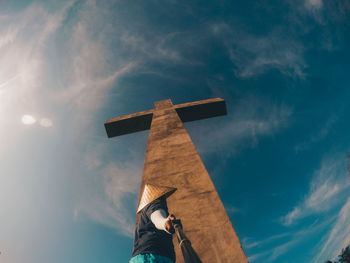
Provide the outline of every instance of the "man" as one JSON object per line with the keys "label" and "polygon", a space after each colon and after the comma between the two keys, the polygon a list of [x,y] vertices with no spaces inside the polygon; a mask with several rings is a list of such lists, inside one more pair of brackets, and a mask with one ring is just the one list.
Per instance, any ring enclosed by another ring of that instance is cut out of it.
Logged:
{"label": "man", "polygon": [[137,213],[139,214],[139,218],[135,233],[134,244],[132,257],[129,263],[175,263],[175,253],[172,241],[172,235],[175,231],[171,221],[176,218],[172,215],[169,216],[166,199],[168,197],[176,191],[176,188],[164,187],[146,184],[143,191]]}

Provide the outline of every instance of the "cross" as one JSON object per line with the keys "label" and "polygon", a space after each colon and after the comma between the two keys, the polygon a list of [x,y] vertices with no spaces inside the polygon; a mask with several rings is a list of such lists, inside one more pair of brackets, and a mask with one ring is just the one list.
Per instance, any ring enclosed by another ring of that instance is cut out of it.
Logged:
{"label": "cross", "polygon": [[[181,104],[173,105],[171,99],[155,102],[154,109],[110,119],[106,121],[105,126],[108,138],[150,129],[140,190],[140,196],[146,183],[174,187],[179,190],[167,199],[169,210],[181,219],[187,237],[191,240],[192,246],[199,256],[203,263],[207,262],[218,263],[244,263],[248,262],[231,222],[206,169],[190,137],[184,127],[183,122],[198,120],[227,114],[225,101],[221,98],[217,98]],[[177,263],[184,263],[179,247],[175,246]]]}

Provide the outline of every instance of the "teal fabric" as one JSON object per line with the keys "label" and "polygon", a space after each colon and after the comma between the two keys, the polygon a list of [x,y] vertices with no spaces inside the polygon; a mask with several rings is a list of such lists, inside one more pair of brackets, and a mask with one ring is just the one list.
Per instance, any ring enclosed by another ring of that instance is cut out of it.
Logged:
{"label": "teal fabric", "polygon": [[152,254],[140,254],[131,258],[130,262],[128,263],[173,263],[173,261],[169,258],[160,255]]}

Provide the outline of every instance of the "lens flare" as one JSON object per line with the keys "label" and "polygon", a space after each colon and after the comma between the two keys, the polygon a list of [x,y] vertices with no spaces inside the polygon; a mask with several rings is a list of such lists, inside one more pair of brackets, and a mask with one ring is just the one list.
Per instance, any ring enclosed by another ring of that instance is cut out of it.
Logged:
{"label": "lens flare", "polygon": [[40,125],[46,128],[49,128],[53,126],[53,123],[51,119],[47,118],[42,118],[40,121]]}
{"label": "lens flare", "polygon": [[22,123],[26,125],[31,125],[36,123],[36,119],[31,115],[23,115],[22,118]]}

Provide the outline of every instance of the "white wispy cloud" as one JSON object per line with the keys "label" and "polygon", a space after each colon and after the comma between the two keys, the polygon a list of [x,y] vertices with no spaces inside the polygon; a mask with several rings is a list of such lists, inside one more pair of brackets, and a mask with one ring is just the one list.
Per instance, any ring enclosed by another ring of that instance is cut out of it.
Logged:
{"label": "white wispy cloud", "polygon": [[[121,40],[123,44],[129,48],[131,52],[136,52],[141,62],[156,60],[165,60],[168,62],[172,61],[178,63],[188,63],[187,59],[182,55],[179,49],[175,48],[171,43],[177,38],[181,37],[181,33],[173,33],[162,35],[154,32],[149,36],[144,36],[141,34],[135,34],[135,32],[123,32],[121,36]],[[145,38],[148,37],[148,39]]]}
{"label": "white wispy cloud", "polygon": [[350,244],[350,199],[349,197],[338,213],[336,221],[329,232],[325,241],[322,245],[322,247],[320,251],[314,259],[313,262],[320,262],[320,260],[334,259],[340,254],[341,250]]}
{"label": "white wispy cloud", "polygon": [[305,0],[305,4],[306,8],[311,9],[319,9],[323,7],[323,0]]}
{"label": "white wispy cloud", "polygon": [[67,87],[54,94],[54,98],[59,99],[62,103],[74,105],[75,116],[83,115],[84,117],[91,114],[100,108],[105,95],[119,77],[129,72],[136,65],[131,61],[119,64],[117,69],[106,76],[105,71],[112,71],[106,68],[106,55],[104,51],[104,46],[97,40],[92,38],[93,32],[88,32],[88,18],[83,16],[73,29],[72,38],[70,41],[71,59],[70,58],[71,72],[68,77],[69,81]]}
{"label": "white wispy cloud", "polygon": [[141,169],[131,164],[116,165],[115,163],[110,163],[101,170],[94,170],[94,178],[98,178],[98,182],[95,181],[95,187],[101,187],[101,192],[90,191],[92,190],[90,188],[86,189],[82,199],[77,203],[74,213],[74,217],[77,221],[82,215],[86,215],[93,220],[99,223],[112,228],[129,237],[133,237],[134,220],[135,216],[129,208],[130,204],[127,206],[126,198],[133,199],[133,203],[136,207],[136,195],[141,179]]}
{"label": "white wispy cloud", "polygon": [[0,62],[0,95],[1,99],[0,108],[0,115],[1,125],[8,127],[12,127],[14,132],[9,134],[7,129],[0,128],[1,138],[6,138],[6,140],[0,139],[2,147],[0,151],[5,153],[14,142],[19,131],[18,125],[21,125],[21,117],[26,114],[31,114],[39,118],[43,118],[51,115],[49,103],[50,102],[48,89],[45,84],[46,76],[46,69],[47,61],[45,57],[45,46],[47,42],[51,41],[52,37],[60,27],[63,20],[66,16],[67,9],[71,6],[72,2],[68,2],[57,13],[52,13],[41,6],[36,4],[32,4],[27,8],[17,13],[2,13],[0,27],[0,49],[1,53]]}
{"label": "white wispy cloud", "polygon": [[[248,258],[249,262],[254,262],[259,259],[263,259],[264,262],[270,262],[274,260],[285,253],[287,250],[300,241],[299,236],[304,232],[300,232],[294,233],[288,232],[271,236],[263,240],[258,241],[251,238],[246,238],[242,240],[242,247],[247,250],[254,250],[258,249],[260,251],[256,253],[250,253]],[[287,237],[289,241],[286,241]]]}
{"label": "white wispy cloud", "polygon": [[289,237],[293,234],[289,232],[287,232],[285,233],[277,234],[269,237],[265,239],[261,240],[258,241],[252,238],[243,238],[242,241],[243,248],[248,249],[269,245],[271,243],[279,240],[286,237]]}
{"label": "white wispy cloud", "polygon": [[241,212],[240,209],[232,205],[225,205],[225,209],[227,213],[232,214],[239,213]]}
{"label": "white wispy cloud", "polygon": [[[235,106],[231,108],[232,112],[228,112],[228,116],[224,116],[221,121],[216,122],[217,128],[213,129],[209,126],[202,126],[199,124],[195,124],[194,127],[189,129],[190,133],[196,133],[196,139],[198,142],[198,149],[200,153],[217,152],[222,152],[222,149],[225,149],[226,154],[236,154],[243,148],[248,148],[258,146],[259,139],[265,136],[270,136],[278,132],[288,125],[288,120],[293,111],[290,107],[283,105],[275,105],[268,101],[260,100],[257,98],[250,98],[235,102]],[[200,132],[196,132],[196,129],[200,129]],[[225,148],[225,147],[229,145],[229,149]]]}
{"label": "white wispy cloud", "polygon": [[341,157],[337,156],[339,158],[329,158],[324,160],[319,170],[315,172],[314,176],[310,183],[309,191],[306,195],[301,203],[296,206],[282,218],[283,224],[288,226],[291,225],[300,219],[311,215],[327,211],[332,208],[335,204],[339,204],[343,199],[344,191],[349,188],[350,184],[346,169],[346,163],[345,156]]}
{"label": "white wispy cloud", "polygon": [[215,35],[223,39],[223,41],[227,48],[230,58],[235,66],[234,73],[241,78],[247,78],[262,74],[271,69],[276,69],[285,75],[295,77],[304,78],[305,74],[304,70],[307,66],[303,58],[304,46],[295,38],[285,36],[282,30],[277,28],[275,30],[264,36],[257,36],[241,31],[234,30],[234,29],[225,23],[212,25],[212,30]]}
{"label": "white wispy cloud", "polygon": [[[41,143],[50,142],[55,135],[56,128],[47,129],[60,113],[51,97],[53,87],[49,87],[47,82],[49,74],[48,68],[52,59],[47,57],[54,54],[47,48],[61,27],[71,3],[68,4],[61,6],[57,12],[52,12],[38,4],[31,4],[26,8],[10,13],[6,10],[1,8],[0,15],[0,84],[0,145],[0,155],[2,162],[0,169],[1,176],[0,203],[3,213],[0,227],[2,248],[1,258],[8,262],[22,262],[31,257],[35,258],[34,252],[36,244],[44,245],[54,232],[61,227],[61,222],[57,222],[53,215],[55,212],[38,204],[44,192],[45,185],[49,180],[45,168],[47,164],[57,163],[58,160],[49,159],[54,148],[57,153],[62,149],[47,143],[43,148]],[[42,228],[56,224],[48,233],[43,234]],[[45,195],[48,204],[56,198],[51,195]],[[36,243],[28,241],[31,234],[35,235]],[[54,209],[58,211],[61,207],[57,202]],[[33,123],[30,127],[23,124],[28,121]],[[37,210],[39,205],[42,210],[39,214]],[[14,235],[19,242],[13,242]],[[25,115],[26,122],[22,122]],[[55,174],[51,170],[50,175]],[[35,161],[36,166],[32,165]]]}
{"label": "white wispy cloud", "polygon": [[9,44],[13,43],[17,35],[18,31],[17,27],[16,29],[7,29],[0,38],[0,51],[1,49],[1,48]]}
{"label": "white wispy cloud", "polygon": [[256,262],[276,262],[276,258],[277,259],[287,253],[291,253],[292,249],[309,237],[309,236],[322,230],[326,227],[330,225],[330,223],[334,221],[334,218],[329,218],[321,222],[317,220],[313,223],[309,225],[303,227],[297,231],[286,232],[280,234],[274,235],[265,239],[257,241],[251,238],[244,240],[243,238],[243,248],[254,251],[257,250],[258,252],[250,254],[249,258],[249,262],[253,263]]}
{"label": "white wispy cloud", "polygon": [[[9,155],[9,149],[12,153],[24,126],[21,120],[24,115],[32,116],[37,121],[31,126],[49,128],[58,144],[56,152],[68,152],[78,170],[72,177],[78,186],[72,201],[76,203],[74,215],[81,220],[83,214],[100,223],[118,230],[124,234],[130,236],[133,221],[127,206],[130,203],[123,198],[131,199],[138,184],[135,177],[140,178],[139,171],[131,166],[113,167],[108,161],[90,157],[104,142],[92,143],[93,147],[87,147],[87,138],[94,135],[94,131],[90,128],[95,118],[96,112],[101,108],[104,99],[109,90],[117,84],[117,80],[134,69],[136,63],[131,59],[118,59],[120,54],[116,51],[116,63],[111,64],[105,41],[108,37],[108,32],[92,30],[91,25],[103,24],[105,11],[92,1],[83,2],[75,21],[66,15],[70,12],[76,12],[75,1],[70,1],[54,13],[39,4],[33,4],[16,13],[1,14],[0,33],[0,50],[2,54],[0,58],[0,117],[1,123],[0,136],[0,156],[5,156],[13,161],[18,157]],[[83,10],[88,10],[94,13],[96,20],[91,21],[91,16]],[[68,167],[63,167],[61,173],[72,174]],[[82,183],[86,182],[91,183],[97,176],[101,176],[94,185]],[[34,133],[30,139],[37,140],[38,133]],[[100,168],[94,175],[90,169]],[[5,177],[4,182],[10,181],[11,177]],[[95,186],[102,191],[94,192]],[[1,200],[8,200],[5,195]],[[127,188],[129,182],[131,188]],[[90,197],[89,192],[94,193]],[[89,164],[84,162],[90,160]]]}
{"label": "white wispy cloud", "polygon": [[243,249],[248,249],[253,248],[260,245],[261,243],[261,242],[253,240],[252,238],[244,238],[241,240]]}
{"label": "white wispy cloud", "polygon": [[331,116],[326,122],[323,127],[316,132],[315,135],[309,136],[311,137],[307,140],[303,142],[296,145],[295,147],[295,151],[297,152],[309,149],[312,145],[326,138],[336,122],[337,122],[338,118],[335,116]]}
{"label": "white wispy cloud", "polygon": [[[111,88],[116,88],[119,78],[133,70],[137,64],[134,60],[122,58],[122,54],[117,49],[113,56],[117,61],[112,68],[108,63],[111,54],[106,46],[105,39],[109,38],[109,32],[103,30],[96,32],[95,27],[103,24],[108,11],[101,7],[94,1],[88,1],[81,6],[77,21],[71,29],[71,36],[68,42],[68,55],[66,65],[69,70],[63,74],[65,87],[58,89],[52,95],[53,100],[60,104],[68,106],[66,113],[70,116],[69,125],[76,147],[72,150],[76,161],[80,163],[81,169],[76,177],[78,182],[83,185],[77,192],[75,197],[76,201],[74,213],[74,219],[78,221],[88,218],[113,229],[121,234],[131,237],[135,216],[129,208],[131,200],[136,199],[136,192],[141,178],[139,169],[129,164],[118,165],[110,163],[109,159],[103,158],[109,151],[106,146],[107,137],[90,140],[94,135],[94,131],[88,128],[94,123],[95,115],[101,108],[104,100]],[[86,141],[90,141],[88,145],[85,146]],[[92,22],[91,15],[95,16]]]}

